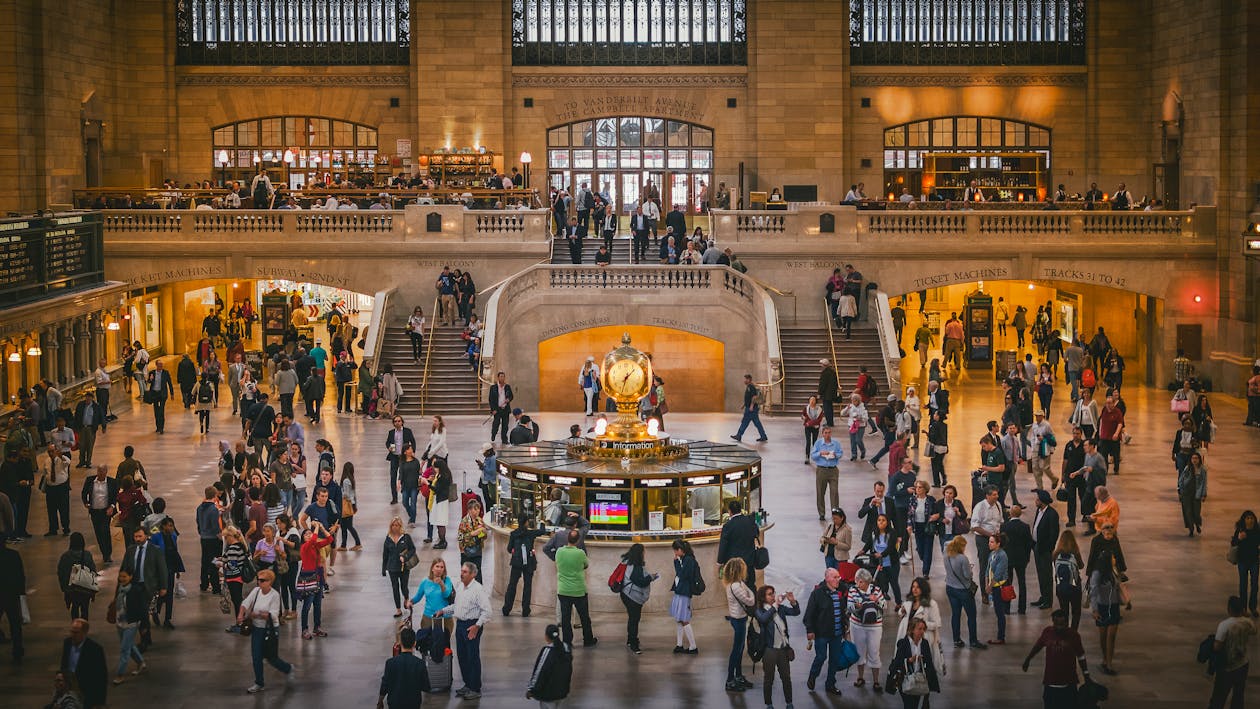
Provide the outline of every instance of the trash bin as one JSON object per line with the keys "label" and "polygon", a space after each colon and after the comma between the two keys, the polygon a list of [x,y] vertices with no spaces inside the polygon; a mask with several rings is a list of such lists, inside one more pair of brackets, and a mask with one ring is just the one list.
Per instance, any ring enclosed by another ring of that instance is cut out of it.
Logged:
{"label": "trash bin", "polygon": [[998,350],[995,354],[995,378],[998,382],[1005,380],[1018,361],[1018,352],[1015,350]]}

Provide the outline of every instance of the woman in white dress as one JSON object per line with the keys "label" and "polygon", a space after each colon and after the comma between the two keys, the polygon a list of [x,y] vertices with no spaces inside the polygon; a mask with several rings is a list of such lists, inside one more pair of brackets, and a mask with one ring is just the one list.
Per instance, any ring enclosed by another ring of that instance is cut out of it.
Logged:
{"label": "woman in white dress", "polygon": [[588,356],[579,374],[578,381],[579,387],[584,391],[585,411],[585,416],[594,416],[596,411],[596,403],[600,387],[599,381],[600,371],[593,356]]}

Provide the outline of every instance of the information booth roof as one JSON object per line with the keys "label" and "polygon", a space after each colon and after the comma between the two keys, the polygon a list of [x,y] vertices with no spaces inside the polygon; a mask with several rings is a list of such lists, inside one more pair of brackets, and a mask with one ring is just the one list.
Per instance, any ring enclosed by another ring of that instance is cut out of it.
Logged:
{"label": "information booth roof", "polygon": [[545,441],[506,447],[497,453],[497,462],[516,470],[527,470],[547,474],[633,476],[687,475],[709,471],[738,470],[760,465],[761,459],[757,452],[740,446],[701,441],[691,442],[674,440],[674,444],[687,445],[690,455],[674,459],[631,459],[629,467],[624,469],[622,458],[589,455],[584,458],[570,457],[565,441]]}

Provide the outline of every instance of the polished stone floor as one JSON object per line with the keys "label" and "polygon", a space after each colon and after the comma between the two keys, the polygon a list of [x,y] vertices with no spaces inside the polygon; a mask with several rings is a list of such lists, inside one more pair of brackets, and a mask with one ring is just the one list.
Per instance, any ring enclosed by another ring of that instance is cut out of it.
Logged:
{"label": "polished stone floor", "polygon": [[[1124,449],[1123,474],[1110,485],[1122,508],[1121,534],[1130,569],[1135,606],[1120,628],[1116,677],[1100,678],[1112,689],[1111,707],[1185,707],[1205,704],[1210,684],[1193,660],[1197,644],[1223,616],[1225,598],[1236,589],[1236,572],[1224,560],[1231,526],[1244,508],[1256,506],[1254,462],[1260,454],[1260,430],[1243,428],[1241,400],[1213,395],[1221,433],[1209,456],[1210,479],[1204,536],[1187,539],[1181,525],[1168,451],[1174,421],[1164,392],[1132,387],[1127,395],[1133,443]],[[175,604],[176,631],[157,631],[148,675],[111,691],[111,706],[174,707],[284,704],[359,707],[373,704],[383,661],[389,655],[394,621],[387,583],[379,575],[379,546],[389,518],[402,508],[389,506],[382,443],[386,424],[330,412],[322,423],[308,427],[307,440],[326,436],[336,447],[339,461],[353,460],[359,473],[361,511],[356,521],[367,549],[338,560],[333,593],[324,603],[326,639],[302,642],[295,623],[284,627],[281,655],[301,666],[301,680],[289,689],[273,674],[267,692],[252,699],[242,691],[251,681],[247,647],[239,637],[226,634],[216,598],[196,593],[195,577],[184,581],[193,594]],[[666,617],[644,618],[642,657],[625,651],[621,614],[596,615],[597,649],[577,649],[570,706],[761,707],[760,671],[752,678],[759,688],[741,696],[722,691],[730,632],[719,611],[696,617],[701,653],[694,657],[673,656],[673,623]],[[98,442],[97,462],[117,463],[124,445],[133,444],[150,477],[153,492],[170,500],[170,511],[186,534],[182,548],[188,566],[195,568],[197,553],[192,512],[215,471],[215,443],[236,429],[228,407],[214,412],[214,434],[200,436],[194,414],[171,409],[166,436],[155,435],[148,410],[128,411]],[[770,442],[758,446],[765,458],[765,503],[777,525],[767,537],[773,560],[767,580],[803,599],[822,574],[811,470],[803,462],[801,431],[795,417],[767,420]],[[27,660],[19,667],[0,662],[1,706],[32,707],[46,703],[67,619],[53,572],[65,539],[43,537],[44,505],[37,495],[30,528],[37,536],[19,547],[27,566],[33,623],[27,626]],[[1018,669],[1028,647],[1048,621],[1048,612],[1010,617],[1007,646],[982,652],[946,650],[949,671],[933,707],[1039,706],[1039,662],[1028,675]],[[536,613],[530,618],[495,616],[486,631],[484,705],[498,707],[528,706],[523,689],[549,614]],[[956,481],[974,466],[984,421],[1000,414],[1001,392],[988,371],[954,376],[949,470]],[[798,657],[793,667],[797,706],[897,706],[900,700],[853,687],[842,677],[843,700],[805,691],[808,660],[801,626],[791,625]],[[453,417],[449,420],[453,470],[472,470],[477,446],[489,437],[482,417]],[[670,432],[685,437],[724,440],[738,424],[737,414],[670,415]],[[842,505],[853,512],[881,473],[864,463],[844,464],[841,477]],[[117,636],[103,624],[105,601],[93,605],[94,636],[105,645],[110,664],[117,660]],[[571,412],[541,414],[543,437],[561,438],[579,417]],[[1064,428],[1068,392],[1060,386],[1051,419],[1058,431]],[[1090,662],[1098,666],[1097,635],[1087,620],[1082,625]],[[980,636],[993,637],[994,618],[987,607],[981,607]],[[82,507],[74,505],[73,528],[92,534]],[[606,593],[603,569],[590,576],[592,593]],[[884,661],[892,657],[893,631],[884,634]],[[116,566],[106,571],[104,587],[112,591]],[[939,560],[931,578],[943,587]],[[917,368],[906,371],[907,382],[920,376]],[[552,565],[543,559],[539,573],[549,573]],[[76,491],[85,472],[75,471]],[[424,550],[422,569],[434,552]]]}

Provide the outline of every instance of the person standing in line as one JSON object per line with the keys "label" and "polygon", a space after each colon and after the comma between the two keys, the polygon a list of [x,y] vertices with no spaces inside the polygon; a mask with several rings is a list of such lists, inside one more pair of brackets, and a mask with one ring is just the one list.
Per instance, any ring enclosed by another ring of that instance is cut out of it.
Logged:
{"label": "person standing in line", "polygon": [[1058,542],[1053,552],[1055,595],[1059,603],[1059,609],[1070,613],[1072,630],[1078,630],[1081,616],[1082,594],[1080,570],[1084,564],[1075,536],[1071,530],[1065,530],[1060,534]]}
{"label": "person standing in line", "polygon": [[620,561],[626,565],[624,581],[619,596],[626,610],[627,616],[627,646],[636,656],[642,653],[639,637],[639,627],[642,611],[650,595],[650,584],[659,579],[659,574],[646,572],[644,554],[645,550],[642,544],[634,543]]}
{"label": "person standing in line", "polygon": [[509,616],[514,605],[518,584],[523,580],[524,585],[521,600],[521,617],[529,617],[531,613],[532,587],[533,576],[538,566],[534,546],[537,539],[547,533],[546,528],[535,528],[534,518],[523,512],[518,515],[516,528],[510,533],[506,548],[509,555],[510,576],[504,595],[503,616]]}
{"label": "person standing in line", "polygon": [[399,634],[400,653],[386,661],[380,685],[378,700],[376,705],[377,709],[384,709],[387,697],[390,709],[420,709],[422,702],[422,693],[431,691],[431,686],[424,661],[415,655],[416,633],[411,627],[404,627]]}
{"label": "person standing in line", "polygon": [[90,391],[84,394],[84,398],[76,407],[74,417],[74,427],[78,435],[79,461],[76,467],[81,468],[91,469],[93,452],[98,430],[103,434],[105,430],[107,411],[105,407],[98,402],[94,393]]}
{"label": "person standing in line", "polygon": [[[672,544],[674,559],[675,578],[672,586],[673,596],[670,608],[670,613],[676,623],[676,644],[674,654],[699,654],[692,625],[692,617],[691,600],[698,586],[703,583],[700,568],[689,543],[677,538]],[[688,644],[685,649],[683,646],[684,637]]]}
{"label": "person standing in line", "polygon": [[463,563],[460,572],[460,583],[455,586],[454,602],[440,611],[441,616],[453,616],[456,622],[455,633],[457,656],[463,685],[455,694],[468,701],[481,698],[482,678],[482,669],[480,653],[481,633],[491,616],[489,595],[483,586],[476,580],[479,570],[473,563]]}
{"label": "person standing in line", "polygon": [[841,645],[848,633],[849,615],[846,608],[848,598],[846,589],[842,587],[839,570],[829,569],[825,572],[823,582],[815,586],[808,599],[803,619],[808,641],[814,643],[815,652],[806,683],[811,692],[815,691],[816,682],[825,661],[827,665],[827,674],[825,678],[825,692],[838,698],[843,695],[836,683],[836,675],[839,670]]}
{"label": "person standing in line", "polygon": [[1177,489],[1183,517],[1183,523],[1188,532],[1188,537],[1193,537],[1196,531],[1202,533],[1202,504],[1207,495],[1207,471],[1203,461],[1202,453],[1197,450],[1191,454],[1189,462],[1178,474]]}
{"label": "person standing in line", "polygon": [[46,450],[47,455],[42,458],[42,485],[46,500],[48,531],[44,536],[56,536],[59,520],[63,535],[70,535],[69,524],[70,512],[69,503],[71,483],[70,481],[71,459],[68,454],[62,454],[57,445],[51,443]]}
{"label": "person standing in line", "polygon": [[1212,692],[1209,702],[1209,709],[1225,709],[1226,699],[1232,695],[1231,709],[1243,709],[1245,705],[1245,692],[1249,670],[1249,646],[1257,631],[1252,621],[1246,617],[1246,610],[1242,597],[1230,596],[1227,603],[1229,617],[1219,623],[1213,638],[1213,650],[1218,658]]}
{"label": "person standing in line", "polygon": [[[752,515],[743,512],[741,502],[733,499],[726,504],[730,517],[723,525],[720,537],[717,559],[718,565],[724,565],[731,559],[738,558],[744,562],[746,575],[745,580],[747,589],[751,592],[755,585],[755,553],[760,541],[760,531]],[[750,600],[747,605],[753,605]]]}
{"label": "person standing in line", "polygon": [[1032,552],[1038,579],[1039,598],[1032,603],[1033,607],[1048,609],[1053,606],[1054,588],[1054,575],[1052,567],[1055,546],[1059,537],[1060,529],[1059,515],[1052,505],[1050,493],[1043,489],[1035,489],[1035,511],[1030,529],[1033,545]]}
{"label": "person standing in line", "polygon": [[555,561],[557,577],[557,594],[560,608],[563,639],[566,644],[571,644],[573,635],[572,614],[576,606],[583,635],[583,647],[592,647],[598,642],[593,633],[593,624],[590,617],[585,575],[590,563],[585,551],[577,546],[582,536],[576,529],[570,529],[565,546],[556,551]]}
{"label": "person standing in line", "polygon": [[99,464],[96,468],[96,475],[85,480],[81,490],[81,500],[84,506],[88,510],[96,540],[102,555],[103,564],[112,563],[112,531],[110,523],[117,509],[118,484],[115,479],[108,476],[108,467]]}
{"label": "person standing in line", "polygon": [[417,553],[416,547],[410,535],[404,531],[402,520],[395,515],[390,521],[388,533],[383,543],[381,575],[388,577],[395,607],[394,618],[402,616],[402,603],[410,597],[408,580],[411,567],[406,562]]}
{"label": "person standing in line", "polygon": [[748,620],[748,613],[746,609],[757,602],[753,590],[744,582],[749,570],[742,558],[732,557],[721,567],[720,576],[723,583],[727,605],[727,614],[725,618],[731,625],[733,632],[732,648],[728,658],[727,675],[725,689],[729,692],[742,692],[753,687],[752,683],[743,676],[741,659],[745,648]]}
{"label": "person standing in line", "polygon": [[539,701],[540,709],[559,709],[570,690],[572,670],[572,649],[571,644],[562,640],[560,628],[551,623],[545,629],[545,636],[547,643],[540,651],[533,666],[526,692],[526,698]]}
{"label": "person standing in line", "polygon": [[246,691],[252,695],[265,690],[263,667],[264,659],[274,668],[290,678],[294,671],[293,666],[279,657],[278,650],[278,629],[282,615],[281,593],[275,589],[276,574],[271,569],[264,569],[258,572],[258,584],[241,605],[237,618],[238,624],[244,627],[248,619],[252,629],[250,640],[254,682]]}
{"label": "person standing in line", "polygon": [[[819,520],[825,520],[826,509],[839,507],[838,464],[843,455],[840,443],[832,438],[832,429],[828,425],[820,429],[821,438],[815,441],[810,451],[810,460],[815,466],[815,488],[816,506]],[[824,505],[824,496],[830,497],[830,508]]]}
{"label": "person standing in line", "polygon": [[745,389],[743,399],[743,413],[740,426],[736,433],[730,437],[738,443],[750,423],[755,426],[759,434],[758,442],[768,441],[768,437],[759,417],[760,408],[764,400],[764,395],[753,382],[752,374],[745,374],[743,379]]}
{"label": "person standing in line", "polygon": [[467,507],[467,512],[460,522],[457,529],[457,544],[460,551],[461,563],[471,563],[478,567],[477,582],[484,582],[480,572],[487,531],[482,516],[481,504],[476,500],[469,500]]}
{"label": "person standing in line", "polygon": [[174,398],[174,387],[169,373],[165,371],[163,361],[157,360],[155,364],[155,368],[146,375],[146,383],[144,387],[146,402],[152,404],[156,433],[164,434],[165,420],[165,408],[167,401]]}
{"label": "person standing in line", "polygon": [[506,381],[506,374],[501,371],[496,374],[496,383],[489,388],[488,399],[488,405],[492,415],[492,428],[490,438],[491,442],[498,436],[502,444],[508,444],[509,426],[509,416],[513,409],[512,404],[514,397],[512,388]]}
{"label": "person standing in line", "polygon": [[1078,705],[1078,678],[1075,667],[1079,664],[1083,678],[1089,682],[1090,676],[1081,638],[1076,630],[1068,626],[1068,613],[1061,608],[1051,614],[1052,625],[1044,629],[1022,664],[1023,671],[1028,673],[1031,662],[1042,649],[1046,650],[1045,666],[1042,680],[1044,709],[1075,709]]}

